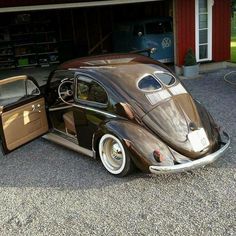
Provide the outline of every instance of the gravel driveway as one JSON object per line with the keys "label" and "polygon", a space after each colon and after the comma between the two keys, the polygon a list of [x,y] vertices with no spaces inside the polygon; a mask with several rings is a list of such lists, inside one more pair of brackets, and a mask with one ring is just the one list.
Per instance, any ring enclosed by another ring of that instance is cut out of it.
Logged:
{"label": "gravel driveway", "polygon": [[153,176],[140,173],[136,173],[123,179],[113,177],[105,171],[100,162],[61,147],[40,138],[6,156],[0,158],[0,235],[136,235],[199,235],[209,236],[236,235],[236,89],[223,82],[223,75],[230,70],[226,69],[202,75],[204,79],[186,80],[184,82],[193,95],[207,107],[218,122],[226,128],[232,139],[231,147],[223,158],[211,165],[191,172],[172,175]]}

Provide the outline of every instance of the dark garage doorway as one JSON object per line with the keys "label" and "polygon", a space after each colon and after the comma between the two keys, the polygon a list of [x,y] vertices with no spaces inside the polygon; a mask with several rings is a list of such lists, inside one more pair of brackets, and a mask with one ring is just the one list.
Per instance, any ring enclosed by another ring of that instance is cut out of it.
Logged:
{"label": "dark garage doorway", "polygon": [[0,16],[0,68],[24,67],[41,66],[46,66],[59,63],[73,58],[104,53],[109,53],[113,52],[112,37],[112,32],[115,25],[121,22],[143,20],[152,18],[173,16],[173,4],[172,0],[159,1],[146,3],[139,3],[120,5],[84,8],[49,10],[25,12],[3,13]]}

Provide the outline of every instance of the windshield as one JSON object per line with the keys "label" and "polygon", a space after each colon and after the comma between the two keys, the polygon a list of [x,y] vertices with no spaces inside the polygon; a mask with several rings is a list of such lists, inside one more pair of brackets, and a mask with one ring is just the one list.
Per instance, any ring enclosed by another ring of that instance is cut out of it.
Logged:
{"label": "windshield", "polygon": [[154,21],[156,22],[151,22],[146,24],[146,34],[164,34],[162,33],[172,32],[173,30],[172,31],[172,26],[171,21]]}

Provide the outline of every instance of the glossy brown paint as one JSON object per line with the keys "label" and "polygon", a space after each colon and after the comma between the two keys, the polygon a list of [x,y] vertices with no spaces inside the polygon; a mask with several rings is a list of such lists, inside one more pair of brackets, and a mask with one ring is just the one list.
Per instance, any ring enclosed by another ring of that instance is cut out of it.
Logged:
{"label": "glossy brown paint", "polygon": [[[199,159],[219,150],[221,145],[221,138],[216,124],[213,119],[203,106],[194,100],[183,85],[169,69],[160,63],[147,57],[134,54],[116,54],[114,55],[99,56],[75,60],[62,64],[59,69],[51,73],[48,80],[47,85],[42,88],[43,94],[47,102],[47,110],[51,129],[50,132],[61,131],[66,136],[66,128],[63,122],[63,115],[68,112],[72,112],[76,134],[72,137],[67,133],[68,137],[73,139],[80,147],[94,151],[98,151],[97,149],[100,138],[105,134],[112,134],[119,138],[123,144],[128,154],[139,169],[145,172],[151,171],[149,166],[160,167],[173,166]],[[107,104],[99,104],[95,102],[81,101],[77,96],[77,80],[80,75],[86,76],[96,82],[105,89],[108,99]],[[200,128],[204,129],[210,143],[207,148],[199,152],[194,151],[188,139],[189,133]],[[58,87],[64,79],[69,79],[74,84],[73,88],[74,96],[71,97],[70,104],[58,98]],[[161,88],[154,91],[144,91],[138,88],[138,82],[146,75],[154,76],[161,86]],[[15,107],[18,107],[42,96],[42,95],[34,97],[29,97],[25,100],[3,107],[3,111],[11,110]],[[175,78],[175,82],[168,86],[161,81],[159,73],[171,74]],[[2,144],[7,153],[6,144],[4,140],[4,133],[1,128]],[[54,80],[56,74],[60,74],[59,79]],[[154,153],[160,153],[159,157],[154,156]]]}
{"label": "glossy brown paint", "polygon": [[[161,64],[147,57],[133,54],[119,54],[117,55],[111,55],[86,58],[75,60],[62,64],[60,68],[66,69],[71,68],[75,68],[88,74],[101,82],[108,91],[109,95],[115,103],[114,104],[116,114],[126,119],[130,122],[138,124],[153,135],[158,139],[162,140],[165,144],[181,154],[191,159],[197,159],[210,153],[215,151],[219,147],[220,137],[216,125],[206,110],[200,104],[196,103],[181,82],[176,77],[176,82],[171,86],[162,85],[161,91],[165,91],[168,95],[167,99],[163,99],[152,105],[146,97],[152,93],[140,91],[137,86],[139,79],[148,74],[152,75],[158,71],[173,74],[170,70]],[[192,147],[187,137],[191,129],[191,124],[195,129],[204,128],[207,134],[210,144],[207,148],[200,152],[195,152]],[[147,146],[149,142],[144,142],[142,146]],[[130,138],[131,141],[136,139]]]}

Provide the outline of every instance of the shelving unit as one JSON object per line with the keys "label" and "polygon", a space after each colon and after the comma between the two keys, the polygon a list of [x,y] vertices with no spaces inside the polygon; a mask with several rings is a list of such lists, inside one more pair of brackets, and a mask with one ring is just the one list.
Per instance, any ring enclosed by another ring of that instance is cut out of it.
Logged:
{"label": "shelving unit", "polygon": [[0,27],[0,69],[3,68],[12,68],[15,66],[14,51],[12,45],[12,43],[10,39],[9,29],[6,27]]}
{"label": "shelving unit", "polygon": [[49,66],[50,64],[54,64],[59,63],[59,56],[58,47],[57,34],[51,20],[42,21],[31,18],[31,14],[20,14],[15,17],[13,22],[7,26],[0,26],[0,68],[18,68],[22,67],[43,66]]}

